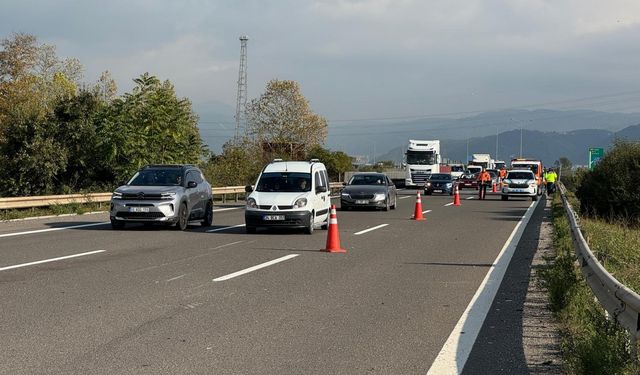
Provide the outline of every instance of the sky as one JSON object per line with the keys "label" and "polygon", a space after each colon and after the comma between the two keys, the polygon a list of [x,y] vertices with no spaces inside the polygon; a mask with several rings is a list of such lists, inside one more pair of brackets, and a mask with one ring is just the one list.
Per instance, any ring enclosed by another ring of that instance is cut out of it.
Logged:
{"label": "sky", "polygon": [[[0,38],[9,37],[12,32],[31,33],[41,42],[55,45],[60,56],[78,58],[85,68],[84,81],[95,82],[102,71],[110,70],[122,94],[133,87],[132,79],[145,72],[173,82],[179,95],[189,98],[199,112],[235,112],[240,46],[239,35],[248,35],[248,98],[259,97],[268,81],[275,78],[297,80],[314,110],[336,127],[352,119],[408,118],[440,114],[458,114],[505,108],[548,107],[567,102],[589,109],[627,112],[640,111],[640,0],[367,0],[227,0],[120,0],[104,1],[82,0],[2,0],[0,15]],[[221,130],[232,125],[210,123]]]}

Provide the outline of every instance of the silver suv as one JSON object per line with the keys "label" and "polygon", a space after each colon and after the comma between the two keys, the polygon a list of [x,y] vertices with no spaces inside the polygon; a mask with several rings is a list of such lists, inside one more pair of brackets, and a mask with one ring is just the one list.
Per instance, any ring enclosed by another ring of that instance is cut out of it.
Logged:
{"label": "silver suv", "polygon": [[207,182],[199,169],[192,165],[148,165],[139,170],[126,185],[118,187],[113,193],[110,206],[110,217],[112,229],[122,229],[126,222],[159,223],[174,225],[180,230],[185,230],[189,221],[194,220],[200,220],[203,226],[211,226],[213,219],[213,201],[211,185]]}

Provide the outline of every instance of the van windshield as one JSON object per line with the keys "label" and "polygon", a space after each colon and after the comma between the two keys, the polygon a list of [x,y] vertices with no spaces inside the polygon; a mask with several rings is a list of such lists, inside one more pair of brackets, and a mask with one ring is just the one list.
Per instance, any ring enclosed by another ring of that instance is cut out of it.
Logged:
{"label": "van windshield", "polygon": [[525,163],[512,163],[512,168],[523,169],[530,169],[533,173],[537,175],[538,173],[538,164],[532,163],[531,164]]}
{"label": "van windshield", "polygon": [[257,184],[256,191],[263,192],[306,192],[311,191],[311,173],[279,172],[268,172],[262,174]]}

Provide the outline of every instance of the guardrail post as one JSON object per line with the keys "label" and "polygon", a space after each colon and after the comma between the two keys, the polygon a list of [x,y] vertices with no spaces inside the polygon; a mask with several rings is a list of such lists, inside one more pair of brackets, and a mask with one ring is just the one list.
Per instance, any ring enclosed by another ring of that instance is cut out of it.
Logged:
{"label": "guardrail post", "polygon": [[226,194],[225,192],[222,196],[222,202],[223,204],[226,203]]}
{"label": "guardrail post", "polygon": [[235,201],[237,204],[239,195],[238,193],[235,193]]}

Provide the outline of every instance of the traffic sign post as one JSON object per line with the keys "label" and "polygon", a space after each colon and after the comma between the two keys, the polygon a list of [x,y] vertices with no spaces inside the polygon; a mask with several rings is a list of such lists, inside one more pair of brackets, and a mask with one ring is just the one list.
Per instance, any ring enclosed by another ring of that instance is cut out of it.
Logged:
{"label": "traffic sign post", "polygon": [[600,161],[604,155],[604,149],[602,148],[589,148],[589,162],[588,166],[591,171],[595,165]]}

